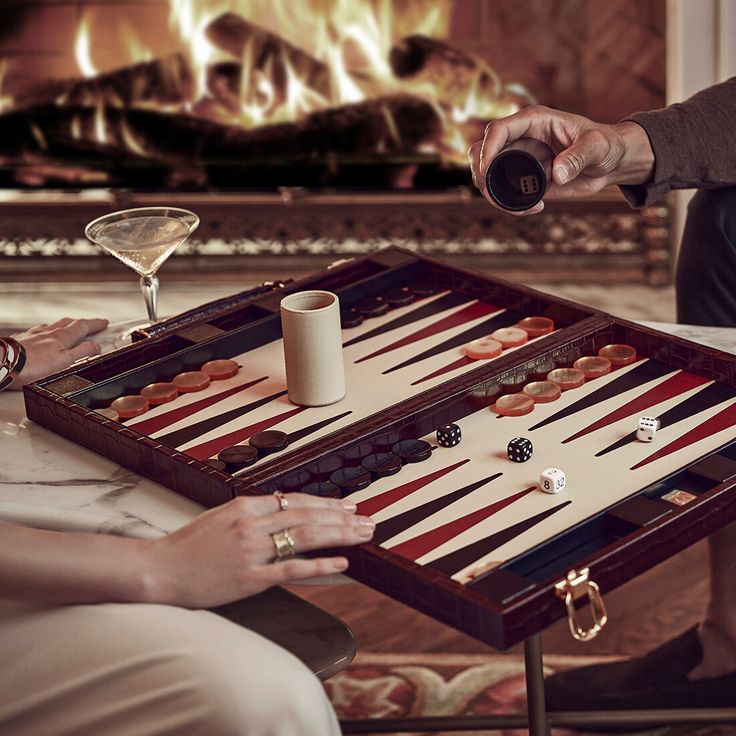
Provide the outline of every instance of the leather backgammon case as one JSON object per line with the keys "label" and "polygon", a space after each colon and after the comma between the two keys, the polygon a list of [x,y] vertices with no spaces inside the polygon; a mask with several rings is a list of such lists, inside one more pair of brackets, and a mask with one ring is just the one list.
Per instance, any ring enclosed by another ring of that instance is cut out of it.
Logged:
{"label": "leather backgammon case", "polygon": [[[394,246],[297,281],[275,282],[208,304],[160,324],[129,346],[74,366],[25,388],[26,411],[31,419],[208,507],[242,495],[290,491],[349,496],[378,524],[373,542],[347,550],[350,576],[500,649],[511,646],[565,615],[576,628],[575,605],[589,599],[596,619],[603,618],[601,596],[736,518],[736,357],[521,286],[455,267]],[[307,408],[289,403],[284,374],[279,303],[286,294],[313,289],[335,292],[341,301],[347,396],[332,406]],[[238,374],[123,420],[100,414],[122,396],[138,395],[150,383],[165,382],[219,358],[239,364]],[[251,437],[263,432],[284,432],[287,448],[238,467],[217,460],[226,448],[248,445]],[[479,360],[468,357],[467,346],[494,334],[504,344],[496,357]],[[574,382],[587,358],[612,355],[610,370]],[[540,475],[551,467],[564,472],[566,484],[557,494],[541,491]],[[526,441],[532,455],[522,463],[509,458],[508,443],[516,437]],[[561,375],[562,392],[528,403],[538,387]],[[659,427],[650,443],[637,438],[637,422],[646,416]],[[450,447],[437,442],[437,429],[451,425],[461,440]],[[526,341],[518,343],[519,325],[528,327]],[[505,397],[518,394],[507,414]]]}

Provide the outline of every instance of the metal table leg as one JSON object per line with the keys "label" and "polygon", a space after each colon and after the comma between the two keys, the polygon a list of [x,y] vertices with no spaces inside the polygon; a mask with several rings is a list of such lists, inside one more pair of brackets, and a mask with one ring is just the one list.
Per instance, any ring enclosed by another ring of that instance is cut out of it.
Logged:
{"label": "metal table leg", "polygon": [[525,640],[524,645],[525,669],[527,693],[527,705],[529,729],[530,736],[548,736],[549,728],[545,702],[543,665],[542,656],[541,634],[537,633]]}

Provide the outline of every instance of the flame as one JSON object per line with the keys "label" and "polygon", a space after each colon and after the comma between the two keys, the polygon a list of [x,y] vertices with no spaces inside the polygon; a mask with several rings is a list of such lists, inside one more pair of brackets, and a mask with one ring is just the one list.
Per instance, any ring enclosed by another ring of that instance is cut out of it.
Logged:
{"label": "flame", "polygon": [[[477,133],[478,122],[516,111],[524,90],[505,88],[493,70],[479,57],[465,67],[399,78],[391,67],[391,50],[410,35],[442,40],[449,35],[454,0],[299,0],[169,0],[171,30],[181,47],[195,84],[186,84],[184,101],[141,99],[138,106],[185,113],[248,129],[268,124],[297,121],[309,113],[336,106],[356,103],[396,92],[412,94],[431,102],[445,124],[443,138],[432,151],[465,166],[467,147]],[[80,19],[74,47],[77,65],[87,79],[99,73],[91,57],[91,15],[84,13]],[[90,99],[88,104],[96,106],[92,125],[86,126],[99,144],[108,142],[112,132],[105,117],[105,105],[124,107],[124,101],[111,100],[116,90],[108,88],[105,100]],[[132,62],[152,61],[157,55],[143,44],[134,28],[122,22],[118,31]],[[213,25],[226,14],[242,21],[241,35],[230,45],[213,32]],[[123,127],[116,133],[130,150],[145,156],[145,148],[123,121]],[[70,132],[74,138],[83,136],[80,121],[75,121]],[[0,111],[6,103],[1,94],[4,68],[0,67]],[[389,131],[395,121],[387,120]]]}
{"label": "flame", "polygon": [[126,145],[129,151],[142,156],[146,157],[148,153],[143,145],[141,145],[133,131],[131,130],[125,117],[122,117],[120,125],[120,135],[121,139]]}
{"label": "flame", "polygon": [[299,67],[295,59],[284,50],[278,58],[283,76],[283,87],[279,86],[279,75],[272,57],[262,69],[257,66],[257,45],[250,39],[245,40],[241,57],[235,60],[242,64],[239,119],[235,121],[247,128],[270,122],[293,121],[310,112],[336,105],[360,102],[372,96],[396,91],[397,85],[388,61],[392,44],[403,35],[410,33],[443,34],[449,26],[450,0],[423,0],[399,11],[391,0],[302,0],[297,14],[293,0],[171,0],[171,26],[188,49],[190,62],[196,71],[198,100],[211,94],[207,86],[207,66],[229,56],[207,40],[206,30],[211,21],[225,13],[233,13],[245,19],[256,19],[257,27],[282,39],[327,68],[329,75],[329,90],[319,90],[310,84],[310,66]]}
{"label": "flame", "polygon": [[4,91],[6,74],[7,74],[7,64],[5,59],[0,59],[0,113],[2,113],[14,106],[15,102],[14,98],[10,95],[6,95]]}
{"label": "flame", "polygon": [[85,78],[95,77],[99,73],[91,60],[90,25],[89,16],[85,13],[82,17],[78,28],[75,43],[75,58],[80,71]]}
{"label": "flame", "polygon": [[94,119],[94,138],[97,143],[103,144],[107,142],[106,129],[106,123],[105,108],[102,102],[101,102],[96,105]]}
{"label": "flame", "polygon": [[126,23],[122,25],[122,32],[127,50],[133,63],[150,61],[155,57],[152,49],[142,44],[137,34],[129,24]]}
{"label": "flame", "polygon": [[195,99],[200,99],[208,95],[207,82],[207,66],[215,58],[216,50],[206,37],[206,27],[222,10],[208,8],[208,0],[171,0],[170,24],[173,30],[178,34],[189,54],[192,66],[196,73]]}
{"label": "flame", "polygon": [[70,134],[73,140],[77,140],[77,141],[82,139],[82,126],[80,117],[77,115],[72,119],[70,127]]}

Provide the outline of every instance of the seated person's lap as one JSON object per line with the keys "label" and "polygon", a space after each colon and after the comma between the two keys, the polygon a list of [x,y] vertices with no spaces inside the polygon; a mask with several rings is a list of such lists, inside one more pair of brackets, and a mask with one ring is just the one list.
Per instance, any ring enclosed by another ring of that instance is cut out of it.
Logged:
{"label": "seated person's lap", "polygon": [[217,736],[221,734],[293,734],[322,736],[340,732],[320,682],[296,657],[264,638],[211,612],[150,604],[47,605],[26,602],[0,601],[0,732],[15,734],[100,734],[157,733]]}

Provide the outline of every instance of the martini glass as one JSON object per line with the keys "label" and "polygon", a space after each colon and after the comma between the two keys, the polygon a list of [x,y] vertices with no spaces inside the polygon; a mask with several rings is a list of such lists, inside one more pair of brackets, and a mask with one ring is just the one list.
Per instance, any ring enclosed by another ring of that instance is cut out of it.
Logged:
{"label": "martini glass", "polygon": [[113,212],[96,219],[88,224],[85,229],[86,237],[128,266],[140,275],[140,285],[146,305],[149,321],[132,327],[116,339],[116,346],[129,343],[132,334],[137,330],[143,330],[157,322],[157,303],[159,282],[156,273],[158,269],[173,251],[187,239],[199,224],[198,216],[187,210],[170,207],[145,207]]}

